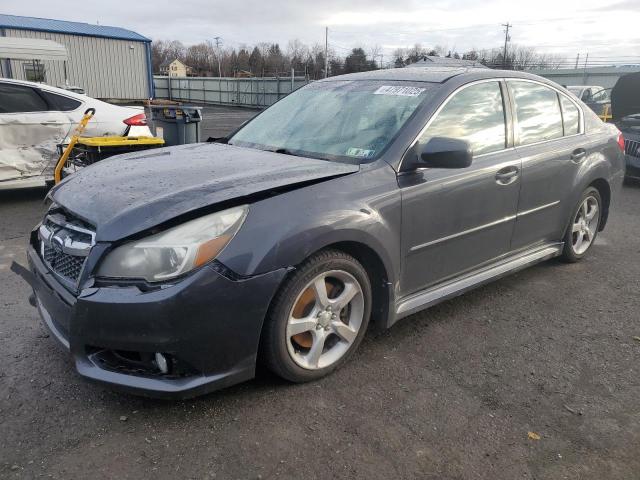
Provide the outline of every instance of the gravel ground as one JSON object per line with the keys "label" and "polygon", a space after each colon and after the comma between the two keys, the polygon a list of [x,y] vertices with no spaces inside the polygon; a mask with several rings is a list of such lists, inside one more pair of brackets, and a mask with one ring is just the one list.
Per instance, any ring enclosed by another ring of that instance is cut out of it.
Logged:
{"label": "gravel ground", "polygon": [[29,288],[7,268],[13,259],[25,264],[24,250],[28,232],[44,213],[41,190],[0,193],[0,478],[163,478],[226,479],[265,478],[578,479],[637,479],[640,471],[639,378],[640,338],[640,221],[638,217],[640,185],[626,186],[615,201],[609,224],[586,260],[570,266],[551,260],[403,320],[388,331],[368,335],[350,364],[316,384],[290,385],[263,371],[256,380],[190,401],[178,402],[155,401],[110,391],[79,379],[69,359],[41,325],[35,310],[28,303]]}

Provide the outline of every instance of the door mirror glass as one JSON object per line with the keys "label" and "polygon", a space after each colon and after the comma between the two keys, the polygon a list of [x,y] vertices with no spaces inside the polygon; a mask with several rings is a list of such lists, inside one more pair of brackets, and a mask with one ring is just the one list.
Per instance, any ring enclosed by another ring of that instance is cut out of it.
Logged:
{"label": "door mirror glass", "polygon": [[449,168],[453,169],[470,167],[472,161],[473,153],[469,142],[464,140],[446,137],[433,137],[425,144],[419,144],[419,165],[424,167],[435,168]]}

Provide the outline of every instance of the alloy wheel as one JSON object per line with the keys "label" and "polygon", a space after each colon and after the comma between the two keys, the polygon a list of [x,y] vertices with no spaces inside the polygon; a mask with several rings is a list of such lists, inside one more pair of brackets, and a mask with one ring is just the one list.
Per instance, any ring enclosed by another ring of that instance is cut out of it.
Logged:
{"label": "alloy wheel", "polygon": [[286,339],[288,351],[294,362],[300,367],[311,370],[326,368],[332,365],[345,355],[357,337],[364,318],[364,296],[361,286],[354,276],[344,270],[332,270],[318,275],[309,282],[297,297],[289,314],[286,329]]}
{"label": "alloy wheel", "polygon": [[591,245],[596,235],[599,223],[599,203],[595,196],[590,195],[586,197],[580,206],[574,218],[572,225],[572,246],[573,252],[577,255],[583,255]]}

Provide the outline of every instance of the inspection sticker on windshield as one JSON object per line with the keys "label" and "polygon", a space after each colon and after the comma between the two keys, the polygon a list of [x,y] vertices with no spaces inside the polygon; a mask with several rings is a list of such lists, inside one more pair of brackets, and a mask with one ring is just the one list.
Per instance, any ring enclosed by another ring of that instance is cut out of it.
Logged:
{"label": "inspection sticker on windshield", "polygon": [[412,87],[408,86],[380,86],[373,94],[380,95],[390,95],[399,96],[416,97],[420,95],[425,89],[425,88]]}
{"label": "inspection sticker on windshield", "polygon": [[373,156],[375,152],[375,150],[356,148],[352,147],[347,149],[346,155],[361,158],[369,158]]}

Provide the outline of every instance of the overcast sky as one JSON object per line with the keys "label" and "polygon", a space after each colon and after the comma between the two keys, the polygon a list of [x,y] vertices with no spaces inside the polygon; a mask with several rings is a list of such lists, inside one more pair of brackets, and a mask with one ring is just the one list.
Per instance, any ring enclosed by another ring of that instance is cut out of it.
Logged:
{"label": "overcast sky", "polygon": [[183,0],[171,2],[140,0],[133,1],[111,0],[104,2],[69,0],[24,0],[3,5],[1,13],[79,21],[126,27],[154,39],[177,39],[189,45],[221,35],[226,46],[252,45],[260,41],[279,42],[284,48],[290,39],[297,38],[308,44],[324,43],[324,27],[329,26],[329,42],[338,54],[346,54],[351,47],[380,45],[388,56],[395,48],[420,43],[424,46],[442,45],[461,52],[473,48],[488,48],[501,46],[504,40],[503,23],[510,22],[513,26],[511,38],[514,43],[536,47],[541,52],[560,53],[574,59],[578,52],[583,60],[586,53],[596,61],[602,57],[615,57],[618,61],[627,56],[632,63],[640,63],[640,0],[421,0],[223,0]]}

